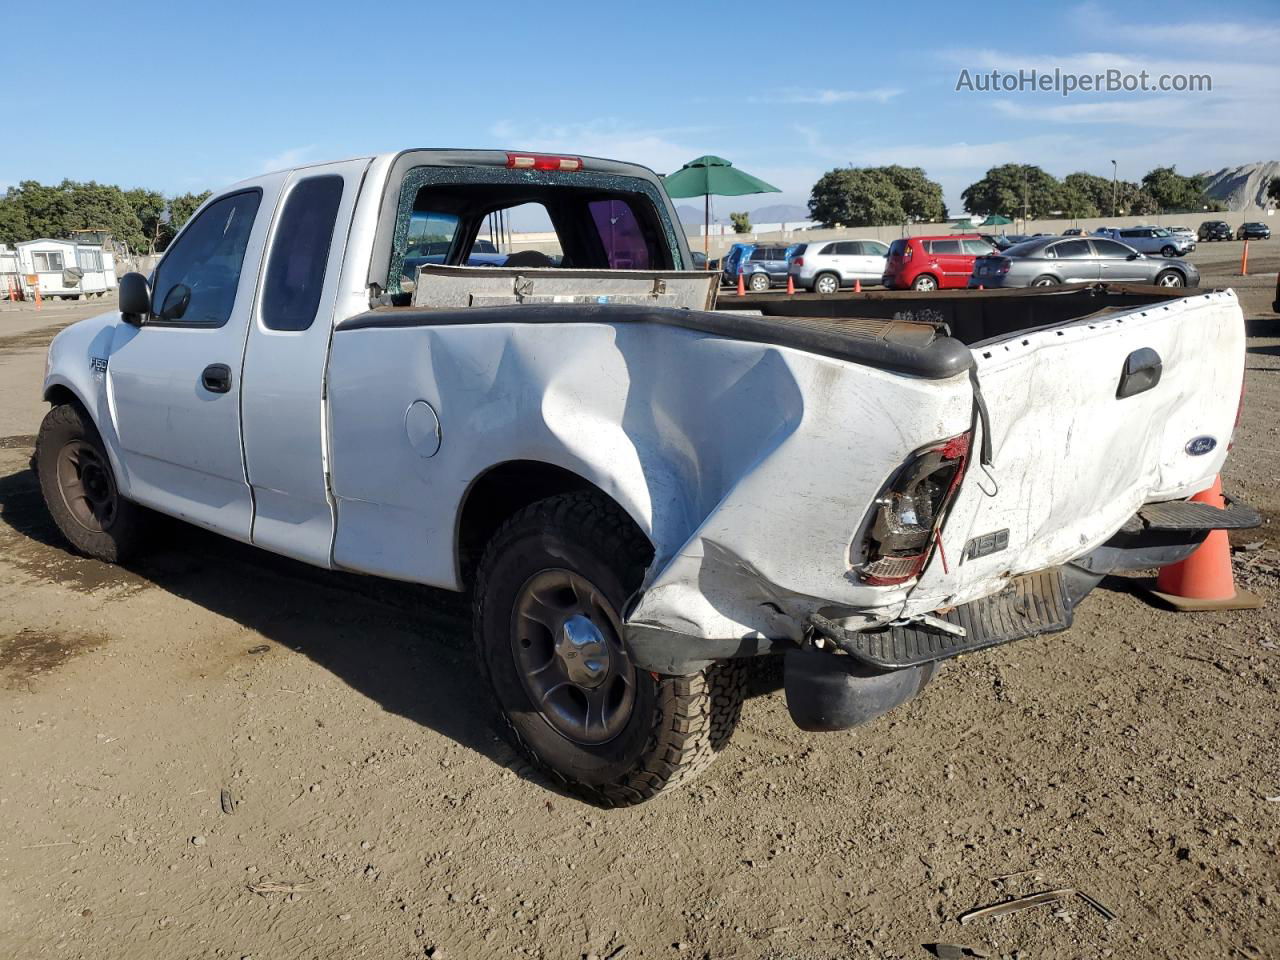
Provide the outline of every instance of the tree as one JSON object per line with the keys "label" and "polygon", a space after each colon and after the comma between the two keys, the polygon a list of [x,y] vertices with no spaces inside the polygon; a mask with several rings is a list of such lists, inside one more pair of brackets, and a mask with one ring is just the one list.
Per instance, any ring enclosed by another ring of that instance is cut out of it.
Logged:
{"label": "tree", "polygon": [[82,183],[64,179],[58,186],[46,186],[34,181],[25,181],[7,191],[3,204],[6,209],[0,219],[6,232],[2,239],[6,242],[16,242],[45,236],[55,238],[67,237],[77,230],[104,230],[115,238],[136,248],[144,240],[141,222],[120,188],[91,181]]}
{"label": "tree", "polygon": [[[1092,212],[1068,214],[1077,217],[1095,217],[1111,215],[1113,186],[1111,179],[1086,172],[1075,172],[1064,177],[1062,182],[1065,195],[1071,198],[1083,198]],[[1070,204],[1069,199],[1063,206],[1064,212]]]}
{"label": "tree", "polygon": [[1199,176],[1184,176],[1177,174],[1175,166],[1153,169],[1142,180],[1142,188],[1155,202],[1159,208],[1170,210],[1197,210],[1208,204],[1210,200],[1204,196],[1204,179]]}
{"label": "tree", "polygon": [[899,191],[902,197],[901,205],[907,217],[916,220],[932,222],[947,220],[947,209],[943,201],[943,192],[940,184],[928,178],[924,170],[918,167],[904,167],[895,165],[878,168],[885,173]]}
{"label": "tree", "polygon": [[746,234],[751,232],[751,224],[750,217],[748,212],[730,212],[730,219],[736,234]]}
{"label": "tree", "polygon": [[187,193],[176,196],[169,202],[169,225],[172,233],[176,234],[195,212],[211,195],[211,191],[205,191],[199,194]]}
{"label": "tree", "polygon": [[160,192],[141,188],[125,191],[125,197],[139,220],[144,241],[136,249],[140,252],[145,251],[152,254],[165,247],[172,235],[164,218],[166,200]]}
{"label": "tree", "polygon": [[1061,196],[1061,183],[1037,166],[1011,163],[989,169],[982,179],[972,184],[961,193],[967,212],[982,215],[999,214],[1032,218],[1044,218],[1057,209]]}

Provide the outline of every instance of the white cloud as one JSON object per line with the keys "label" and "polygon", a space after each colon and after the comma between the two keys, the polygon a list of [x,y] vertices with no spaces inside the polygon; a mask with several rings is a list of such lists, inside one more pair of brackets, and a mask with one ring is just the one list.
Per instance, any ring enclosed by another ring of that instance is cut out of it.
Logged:
{"label": "white cloud", "polygon": [[865,90],[848,90],[822,89],[812,90],[797,88],[789,88],[776,95],[748,98],[749,102],[803,105],[830,105],[854,102],[874,102],[884,104],[903,93],[903,90],[895,88],[877,88]]}
{"label": "white cloud", "polygon": [[1230,21],[1144,22],[1140,24],[1116,24],[1114,8],[1085,2],[1072,12],[1072,19],[1080,30],[1088,35],[1113,37],[1122,36],[1152,46],[1178,45],[1199,49],[1209,46],[1228,48],[1236,47],[1269,53],[1280,44],[1280,29],[1270,24]]}
{"label": "white cloud", "polygon": [[310,145],[291,147],[261,161],[258,172],[271,172],[288,169],[305,165],[313,160],[317,145]]}

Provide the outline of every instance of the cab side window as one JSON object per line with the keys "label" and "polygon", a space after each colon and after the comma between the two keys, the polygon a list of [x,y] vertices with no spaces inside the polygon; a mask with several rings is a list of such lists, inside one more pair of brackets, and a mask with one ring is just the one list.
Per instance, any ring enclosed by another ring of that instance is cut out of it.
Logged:
{"label": "cab side window", "polygon": [[302,331],[310,327],[315,318],[323,286],[338,209],[342,196],[344,182],[342,176],[327,175],[303,179],[288,194],[272,244],[262,296],[262,321],[269,330]]}
{"label": "cab side window", "polygon": [[244,257],[261,197],[260,191],[251,190],[222,197],[206,207],[172,244],[155,272],[152,309],[157,322],[197,326],[218,327],[226,323],[233,309]]}

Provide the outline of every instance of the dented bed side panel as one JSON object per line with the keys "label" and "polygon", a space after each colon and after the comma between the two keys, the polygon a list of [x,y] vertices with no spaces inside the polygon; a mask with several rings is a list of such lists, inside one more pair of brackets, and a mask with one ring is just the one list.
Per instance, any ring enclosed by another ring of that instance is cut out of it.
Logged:
{"label": "dented bed side panel", "polygon": [[[786,347],[738,341],[659,323],[486,324],[338,330],[328,370],[334,493],[339,514],[333,559],[343,567],[447,587],[460,586],[455,559],[455,522],[468,487],[491,467],[514,460],[542,461],[570,470],[612,496],[653,540],[656,556],[632,621],[701,637],[791,636],[798,616],[830,603],[880,607],[902,601],[906,592],[865,587],[849,570],[849,546],[866,510],[888,477],[920,444],[967,430],[973,412],[968,377],[962,374],[938,381],[907,377]],[[441,424],[438,453],[415,444],[405,417],[417,400],[429,404]]]}

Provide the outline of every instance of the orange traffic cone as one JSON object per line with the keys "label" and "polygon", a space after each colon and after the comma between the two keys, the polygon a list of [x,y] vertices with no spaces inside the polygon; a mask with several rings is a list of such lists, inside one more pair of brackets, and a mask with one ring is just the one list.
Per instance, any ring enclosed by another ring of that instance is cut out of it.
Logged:
{"label": "orange traffic cone", "polygon": [[794,278],[788,273],[786,291],[789,296],[795,294]]}
{"label": "orange traffic cone", "polygon": [[18,295],[17,290],[13,276],[11,275],[7,277],[7,297],[10,302],[16,302],[18,299]]}
{"label": "orange traffic cone", "polygon": [[35,310],[42,310],[42,296],[38,282],[34,287],[34,294]]}
{"label": "orange traffic cone", "polygon": [[737,276],[737,295],[744,298],[745,294],[744,276],[740,267]]}
{"label": "orange traffic cone", "polygon": [[[1152,594],[1181,612],[1246,609],[1255,609],[1264,605],[1261,598],[1235,587],[1232,571],[1228,536],[1226,530],[1213,530],[1201,545],[1186,560],[1161,568]],[[1192,497],[1192,502],[1204,503],[1221,509],[1225,507],[1220,478],[1216,477],[1212,486]]]}
{"label": "orange traffic cone", "polygon": [[1247,237],[1244,240],[1241,263],[1240,276],[1247,276],[1249,241]]}
{"label": "orange traffic cone", "polygon": [[856,293],[862,293],[861,283],[860,285],[860,279],[855,278],[855,282],[854,291]]}

